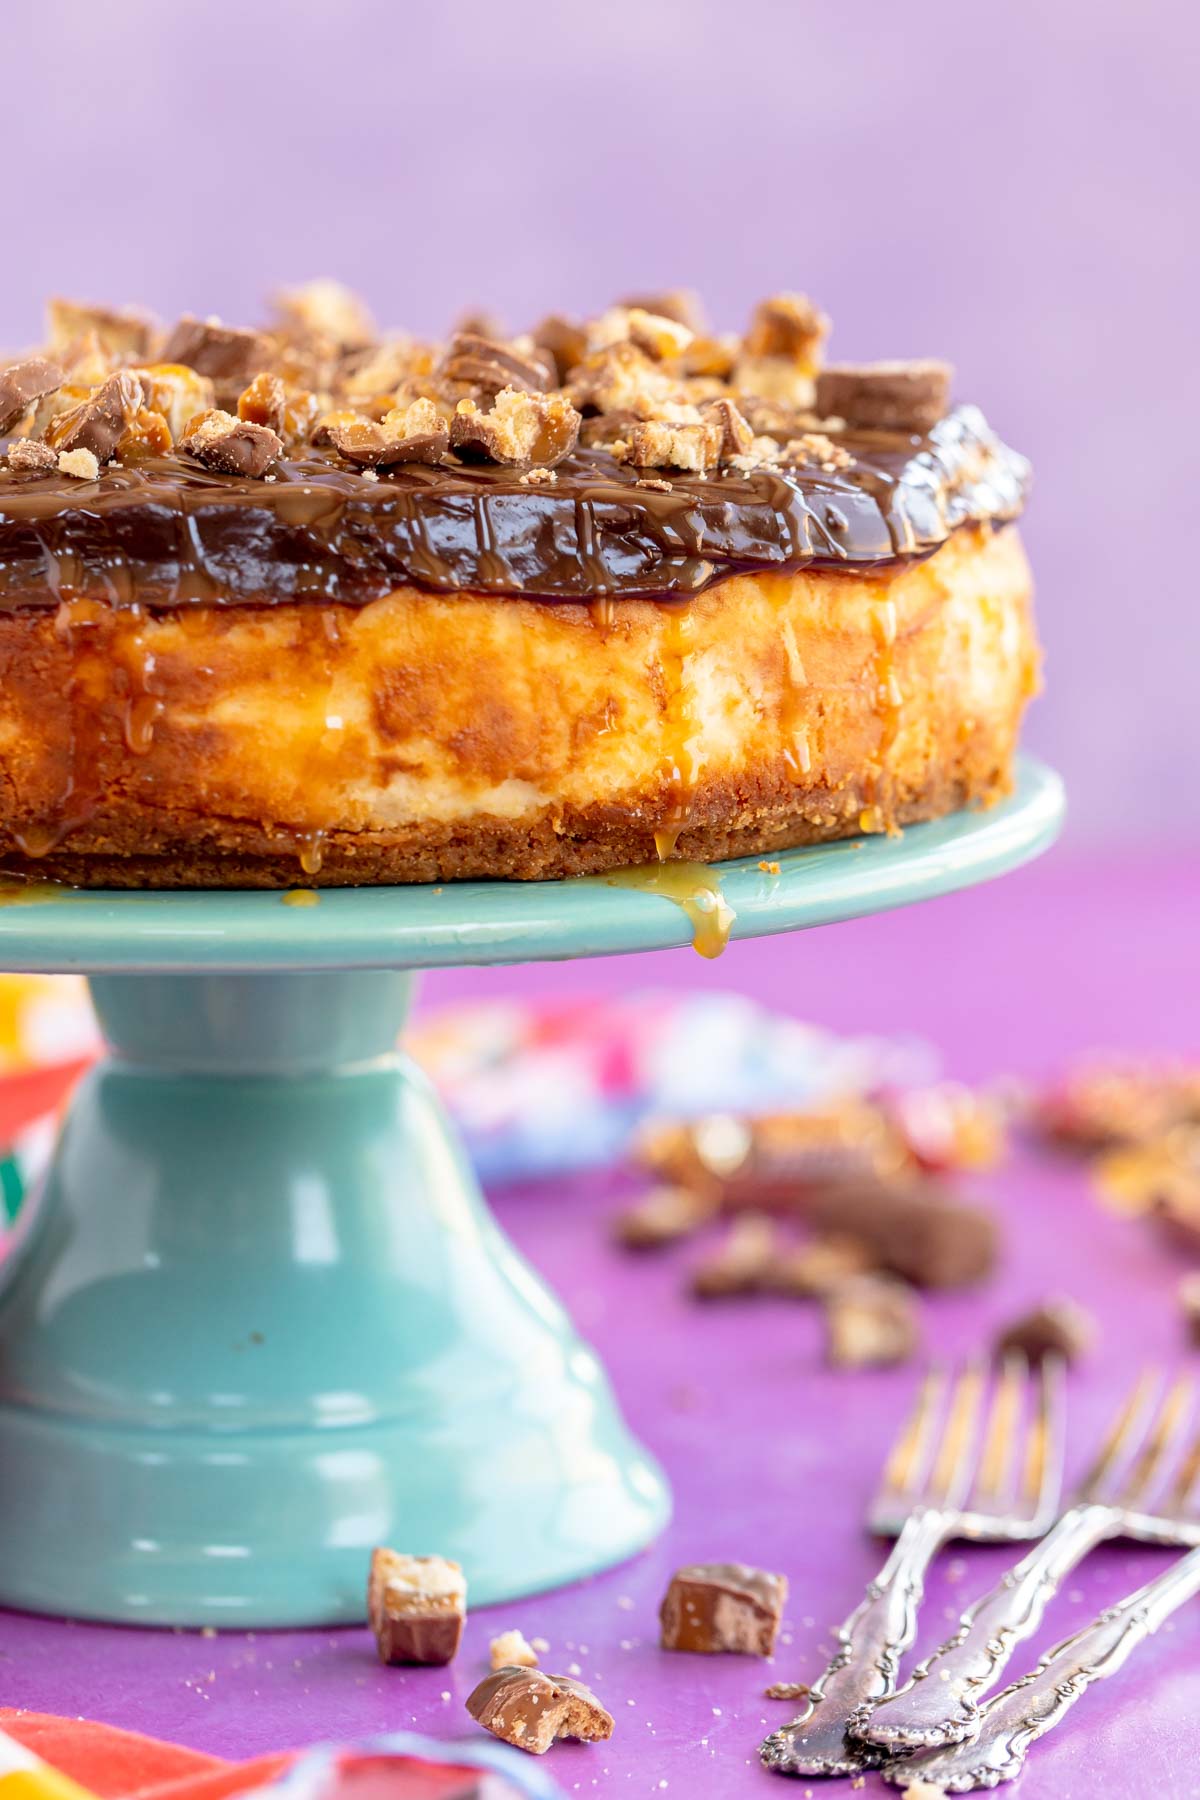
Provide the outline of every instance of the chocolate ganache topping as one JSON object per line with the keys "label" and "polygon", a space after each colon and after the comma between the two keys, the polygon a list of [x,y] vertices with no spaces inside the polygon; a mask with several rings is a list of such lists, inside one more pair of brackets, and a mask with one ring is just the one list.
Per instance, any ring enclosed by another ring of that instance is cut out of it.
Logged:
{"label": "chocolate ganache topping", "polygon": [[744,339],[704,337],[678,294],[616,308],[586,327],[548,320],[534,334],[505,341],[461,330],[444,350],[403,339],[372,341],[359,304],[327,283],[284,298],[274,332],[240,331],[191,319],[176,326],[156,363],[144,317],[58,303],[45,353],[0,371],[0,414],[17,430],[0,471],[0,610],[45,606],[82,594],[148,607],[317,600],[364,604],[404,584],[443,594],[470,592],[548,600],[688,598],[730,573],[808,567],[865,571],[930,555],[961,525],[1002,525],[1022,510],[1029,465],[995,436],[975,406],[948,407],[949,369],[934,362],[819,367],[825,320],[799,295],[764,302]]}

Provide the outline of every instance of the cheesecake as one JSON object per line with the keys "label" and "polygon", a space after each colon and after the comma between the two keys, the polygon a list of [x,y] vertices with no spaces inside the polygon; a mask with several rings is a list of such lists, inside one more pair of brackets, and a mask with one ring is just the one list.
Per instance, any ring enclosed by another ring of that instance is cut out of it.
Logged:
{"label": "cheesecake", "polygon": [[98,887],[272,887],[555,878],[668,859],[708,862],[902,827],[1006,794],[1024,711],[1039,682],[1029,571],[1018,533],[1029,467],[953,389],[943,362],[830,363],[824,353],[829,321],[801,294],[762,301],[743,333],[714,332],[686,293],[629,297],[589,321],[552,315],[518,335],[472,316],[439,343],[377,331],[357,299],[322,281],[281,296],[261,328],[187,315],[167,330],[145,312],[52,302],[44,343],[0,369],[0,872]]}

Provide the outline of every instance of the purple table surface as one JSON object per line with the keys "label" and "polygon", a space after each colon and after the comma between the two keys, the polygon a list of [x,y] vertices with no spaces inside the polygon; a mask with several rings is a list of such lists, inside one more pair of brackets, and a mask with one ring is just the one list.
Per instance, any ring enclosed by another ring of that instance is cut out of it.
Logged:
{"label": "purple table surface", "polygon": [[[679,1291],[689,1250],[638,1260],[609,1248],[604,1224],[622,1183],[599,1176],[499,1196],[497,1212],[605,1356],[632,1425],[663,1459],[676,1491],[676,1519],[663,1540],[634,1562],[570,1590],[473,1615],[452,1670],[382,1670],[365,1630],[220,1636],[103,1628],[0,1614],[0,1703],[95,1717],[236,1758],[277,1747],[416,1726],[444,1738],[470,1731],[462,1702],[486,1666],[488,1637],[512,1625],[550,1640],[549,1669],[583,1672],[617,1719],[610,1745],[556,1747],[546,1764],[566,1791],[727,1797],[788,1791],[757,1765],[756,1744],[790,1709],[762,1697],[769,1680],[813,1678],[824,1660],[832,1623],[849,1611],[880,1559],[859,1523],[882,1453],[914,1389],[914,1373],[832,1374],[822,1368],[817,1314],[797,1303],[750,1301],[700,1310]],[[733,946],[715,967],[684,952],[607,963],[433,977],[426,1001],[482,992],[587,992],[616,985],[721,983],[837,1028],[920,1031],[942,1047],[949,1072],[969,1080],[1009,1072],[1038,1077],[1087,1049],[1197,1051],[1200,860],[1056,859],[978,892],[810,935]],[[1105,1214],[1077,1168],[1024,1155],[980,1182],[1009,1221],[1004,1274],[981,1292],[931,1303],[929,1327],[940,1352],[964,1353],[1000,1322],[1049,1291],[1067,1291],[1095,1309],[1105,1325],[1099,1349],[1072,1381],[1072,1461],[1078,1463],[1132,1371],[1149,1359],[1186,1359],[1173,1293],[1181,1264],[1140,1225]],[[1075,1800],[1110,1791],[1176,1800],[1200,1794],[1200,1605],[1181,1611],[1118,1677],[1096,1689],[1030,1758],[1021,1794]],[[792,1585],[783,1640],[772,1666],[742,1657],[667,1656],[656,1647],[656,1609],[671,1569],[685,1560],[739,1558],[786,1572]],[[1039,1637],[1014,1668],[1164,1566],[1168,1554],[1123,1544],[1097,1554],[1067,1585]],[[1004,1552],[977,1548],[951,1552],[933,1573],[922,1617],[921,1645],[935,1643],[972,1593],[1000,1573]],[[841,1782],[814,1785],[835,1796],[851,1791]]]}

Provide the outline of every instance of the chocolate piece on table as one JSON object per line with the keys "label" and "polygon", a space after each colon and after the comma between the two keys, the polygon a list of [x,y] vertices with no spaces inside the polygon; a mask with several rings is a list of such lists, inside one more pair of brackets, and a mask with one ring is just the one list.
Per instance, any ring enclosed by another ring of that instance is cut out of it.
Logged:
{"label": "chocolate piece on table", "polygon": [[489,1643],[489,1658],[493,1671],[508,1667],[519,1667],[536,1668],[538,1664],[538,1654],[519,1629],[512,1629],[491,1639]]}
{"label": "chocolate piece on table", "polygon": [[1070,1298],[1050,1299],[1026,1315],[1014,1321],[997,1336],[994,1353],[999,1357],[1009,1354],[1021,1354],[1031,1363],[1036,1364],[1056,1355],[1071,1364],[1091,1347],[1097,1335],[1096,1323],[1090,1313]]}
{"label": "chocolate piece on table", "polygon": [[250,478],[263,476],[283,452],[283,444],[278,435],[268,427],[240,419],[222,410],[214,409],[198,414],[178,441],[178,449],[206,466],[220,472]]}
{"label": "chocolate piece on table", "polygon": [[1200,1069],[1194,1067],[1127,1064],[1099,1064],[1080,1068],[1040,1098],[1033,1110],[1033,1124],[1042,1137],[1055,1145],[1089,1154],[1121,1146],[1141,1145],[1161,1136],[1177,1124],[1200,1120]]}
{"label": "chocolate piece on table", "polygon": [[614,1719],[586,1685],[565,1676],[551,1675],[524,1666],[503,1667],[480,1682],[466,1701],[467,1710],[479,1724],[504,1741],[533,1754],[544,1754],[559,1737],[588,1741],[602,1741],[612,1736]]}
{"label": "chocolate piece on table", "polygon": [[856,1238],[830,1234],[779,1252],[765,1272],[763,1286],[772,1293],[803,1299],[823,1297],[852,1278],[876,1270],[878,1264],[869,1247]]}
{"label": "chocolate piece on table", "polygon": [[801,1214],[816,1231],[853,1237],[867,1246],[878,1266],[921,1288],[954,1288],[978,1282],[994,1271],[1001,1237],[996,1219],[987,1211],[952,1200],[931,1184],[884,1184],[856,1189],[831,1188],[806,1197]]}
{"label": "chocolate piece on table", "polygon": [[762,1215],[744,1213],[735,1219],[723,1243],[692,1271],[689,1284],[691,1293],[699,1299],[720,1299],[761,1291],[767,1283],[772,1266],[778,1260],[779,1250],[773,1221]]}
{"label": "chocolate piece on table", "polygon": [[918,432],[928,430],[947,414],[953,370],[949,364],[935,359],[889,361],[860,364],[830,364],[817,375],[816,409],[822,417],[843,419],[850,427]]}
{"label": "chocolate piece on table", "polygon": [[651,1189],[632,1205],[618,1213],[613,1222],[613,1236],[623,1247],[634,1250],[653,1249],[672,1244],[692,1234],[713,1217],[717,1202],[708,1195],[685,1186],[660,1186]]}
{"label": "chocolate piece on table", "polygon": [[4,435],[20,422],[31,405],[56,391],[65,381],[65,373],[58,364],[41,357],[31,357],[0,369],[0,435]]}
{"label": "chocolate piece on table", "polygon": [[129,371],[119,371],[109,376],[78,405],[57,415],[47,429],[47,442],[61,454],[87,450],[102,464],[112,456],[125,432],[136,419],[144,404],[144,391],[141,381]]}
{"label": "chocolate piece on table", "polygon": [[919,1317],[914,1294],[904,1283],[885,1276],[862,1276],[834,1290],[826,1299],[827,1361],[834,1368],[890,1367],[910,1361],[916,1352],[920,1341]]}
{"label": "chocolate piece on table", "polygon": [[774,1650],[788,1589],[786,1577],[739,1563],[716,1563],[684,1566],[674,1574],[660,1607],[661,1643],[665,1650],[706,1654],[728,1652],[769,1657]]}
{"label": "chocolate piece on table", "polygon": [[405,1555],[380,1547],[372,1553],[368,1586],[368,1620],[377,1642],[380,1660],[389,1664],[445,1665],[451,1661],[459,1647],[466,1610],[466,1582],[459,1564],[441,1557]]}
{"label": "chocolate piece on table", "polygon": [[764,1698],[788,1701],[807,1698],[811,1690],[809,1684],[796,1681],[780,1681],[769,1685],[764,1691]]}

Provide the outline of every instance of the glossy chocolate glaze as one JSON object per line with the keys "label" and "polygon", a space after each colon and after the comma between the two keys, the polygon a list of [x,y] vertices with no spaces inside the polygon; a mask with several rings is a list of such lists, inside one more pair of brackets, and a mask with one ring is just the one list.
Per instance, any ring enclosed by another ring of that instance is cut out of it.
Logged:
{"label": "glossy chocolate glaze", "polygon": [[45,606],[82,594],[106,597],[112,604],[163,608],[194,603],[270,603],[309,599],[364,604],[407,582],[436,593],[477,592],[552,600],[690,597],[731,572],[812,567],[862,570],[928,556],[961,524],[1005,522],[1020,513],[1028,482],[1028,463],[994,436],[978,409],[963,405],[923,435],[848,430],[829,434],[855,458],[844,471],[792,465],[701,476],[664,472],[669,492],[597,449],[580,450],[558,466],[555,482],[522,483],[513,470],[492,466],[402,464],[372,480],[319,449],[277,464],[272,476],[250,480],[211,473],[177,455],[104,469],[96,482],[0,468],[0,610]]}

